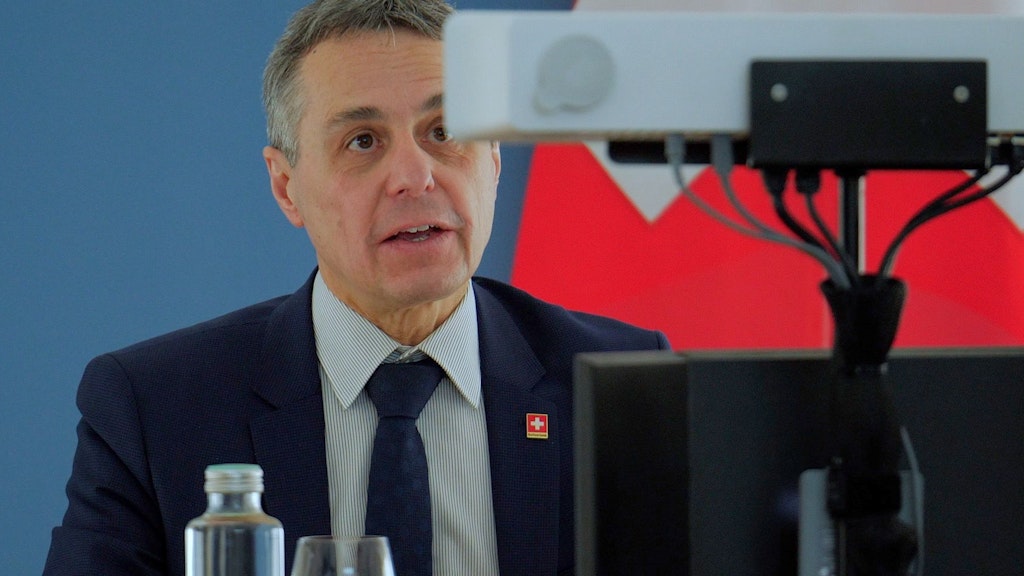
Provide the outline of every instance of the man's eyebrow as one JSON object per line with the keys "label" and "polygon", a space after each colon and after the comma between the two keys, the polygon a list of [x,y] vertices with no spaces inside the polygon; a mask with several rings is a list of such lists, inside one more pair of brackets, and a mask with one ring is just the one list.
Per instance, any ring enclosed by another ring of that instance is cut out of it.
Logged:
{"label": "man's eyebrow", "polygon": [[423,112],[439,110],[443,108],[444,100],[443,93],[437,93],[426,100],[421,108]]}
{"label": "man's eyebrow", "polygon": [[363,106],[341,111],[331,116],[327,123],[327,127],[329,131],[350,123],[371,120],[379,120],[383,118],[383,114],[379,108],[368,106]]}

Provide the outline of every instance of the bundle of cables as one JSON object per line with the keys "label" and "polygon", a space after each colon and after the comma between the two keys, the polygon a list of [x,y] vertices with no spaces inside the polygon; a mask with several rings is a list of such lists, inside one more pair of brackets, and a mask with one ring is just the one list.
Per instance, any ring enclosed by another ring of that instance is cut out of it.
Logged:
{"label": "bundle of cables", "polygon": [[[741,233],[754,237],[790,246],[805,253],[820,262],[837,288],[848,289],[864,281],[851,254],[842,248],[823,220],[813,199],[820,188],[820,171],[808,169],[795,170],[795,188],[804,198],[810,215],[817,230],[817,236],[793,217],[783,200],[790,170],[763,170],[763,180],[772,198],[775,212],[792,235],[772,229],[748,210],[739,199],[730,181],[730,175],[734,166],[732,139],[728,134],[711,136],[711,164],[730,203],[744,221],[738,221],[718,211],[694,193],[684,179],[682,169],[686,153],[686,143],[682,134],[668,136],[665,142],[665,155],[680,191],[700,209],[716,220]],[[963,182],[938,196],[919,210],[903,227],[888,246],[878,272],[870,277],[876,283],[890,277],[899,248],[910,234],[924,224],[951,211],[982,199],[1003,187],[1024,169],[1024,142],[1019,137],[1006,139],[993,146],[989,166],[977,171]],[[1007,165],[1006,173],[990,184],[975,189],[992,171],[992,166],[1001,162]]]}

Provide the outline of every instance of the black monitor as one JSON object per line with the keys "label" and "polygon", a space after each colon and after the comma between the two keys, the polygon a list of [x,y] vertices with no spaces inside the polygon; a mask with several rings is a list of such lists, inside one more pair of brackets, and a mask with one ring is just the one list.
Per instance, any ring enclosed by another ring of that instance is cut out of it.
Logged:
{"label": "black monitor", "polygon": [[[650,352],[586,354],[577,358],[575,392],[577,575],[586,576],[621,574],[678,574],[694,576],[798,574],[799,475],[805,470],[826,468],[830,460],[829,395],[830,356],[824,351],[690,353]],[[1024,348],[894,350],[886,371],[898,418],[909,433],[923,480],[924,568],[930,576],[973,574],[1019,574],[1024,564]]]}

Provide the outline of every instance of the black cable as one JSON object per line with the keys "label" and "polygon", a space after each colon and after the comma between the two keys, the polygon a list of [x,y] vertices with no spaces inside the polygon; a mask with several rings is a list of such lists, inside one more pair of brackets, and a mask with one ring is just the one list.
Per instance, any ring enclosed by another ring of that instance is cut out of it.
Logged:
{"label": "black cable", "polygon": [[927,221],[939,215],[944,202],[963,192],[973,186],[988,173],[988,168],[976,172],[974,176],[969,178],[960,184],[950,189],[931,201],[923,207],[904,225],[891,242],[884,255],[879,268],[879,278],[888,276],[894,263],[895,257],[901,245],[914,230]]}
{"label": "black cable", "polygon": [[1005,176],[989,187],[969,195],[964,196],[948,202],[942,205],[941,209],[936,211],[935,216],[944,214],[950,211],[986,197],[1006,184],[1020,172],[1008,172]]}
{"label": "black cable", "polygon": [[859,279],[859,272],[851,254],[845,251],[839,244],[838,240],[825,223],[814,201],[814,197],[820,189],[820,172],[816,170],[798,170],[796,177],[796,186],[798,193],[804,196],[808,212],[820,233],[825,239],[832,252],[842,264],[850,278],[854,279],[855,285]]}
{"label": "black cable", "polygon": [[944,206],[954,198],[960,194],[966,191],[979,182],[984,177],[989,174],[990,170],[986,168],[982,170],[976,171],[975,175],[930,201],[915,214],[904,226],[906,228],[916,228],[922,223],[927,221],[945,212]]}
{"label": "black cable", "polygon": [[770,170],[763,170],[762,178],[772,198],[774,210],[776,214],[787,228],[795,235],[806,243],[819,248],[826,249],[822,242],[793,217],[783,199],[788,177],[788,171]]}
{"label": "black cable", "polygon": [[908,221],[892,241],[886,251],[879,269],[879,280],[889,275],[894,264],[896,255],[901,245],[912,232],[925,223],[951,211],[986,197],[998,190],[1024,170],[1024,147],[1017,146],[1014,150],[1014,158],[1006,175],[994,183],[974,193],[960,198],[956,197],[976,184],[989,173],[989,168],[979,170],[975,175],[929,202]]}

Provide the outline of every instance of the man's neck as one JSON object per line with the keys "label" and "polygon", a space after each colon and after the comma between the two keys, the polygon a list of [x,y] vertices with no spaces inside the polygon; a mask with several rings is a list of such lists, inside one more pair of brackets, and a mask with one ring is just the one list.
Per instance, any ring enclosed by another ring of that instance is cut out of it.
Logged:
{"label": "man's neck", "polygon": [[339,290],[334,289],[328,280],[327,287],[340,301],[400,344],[411,346],[417,346],[450,317],[463,300],[468,292],[469,282],[449,295],[437,300],[416,303],[408,306],[374,307],[363,305],[356,299]]}
{"label": "man's neck", "polygon": [[[418,305],[408,308],[365,317],[389,336],[403,345],[412,346],[418,345],[450,317],[466,295],[466,290],[464,289],[455,294],[440,300]],[[360,314],[364,313],[357,309]]]}

